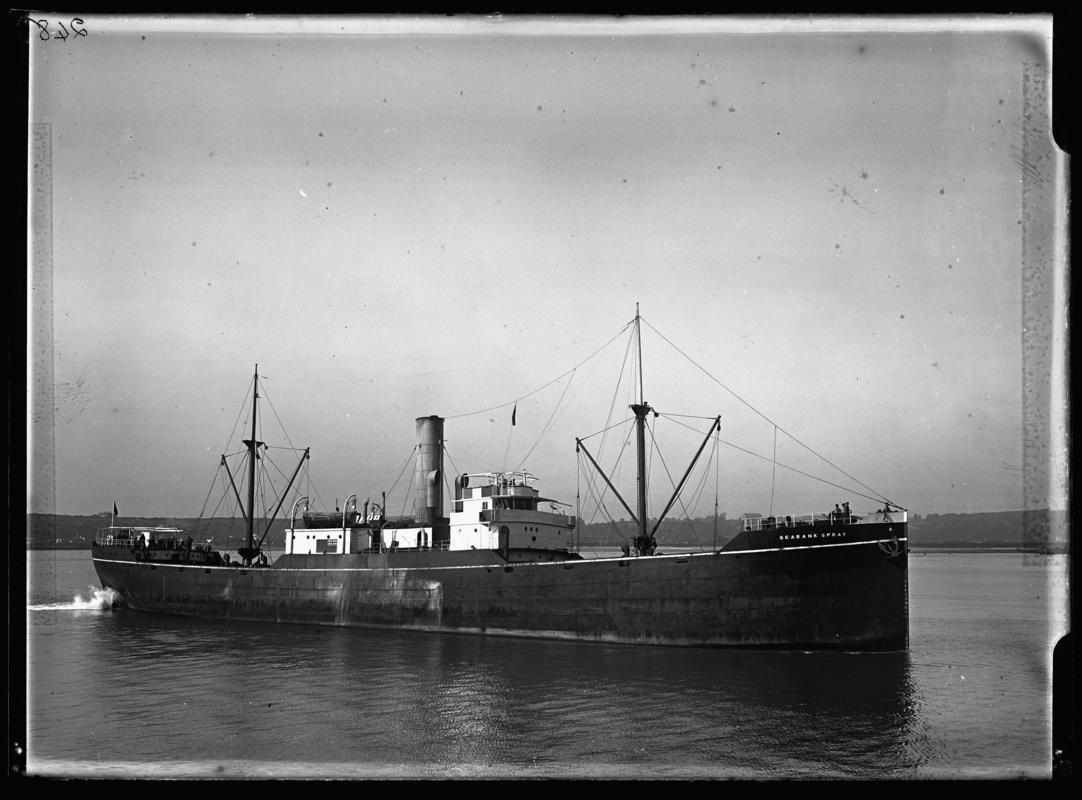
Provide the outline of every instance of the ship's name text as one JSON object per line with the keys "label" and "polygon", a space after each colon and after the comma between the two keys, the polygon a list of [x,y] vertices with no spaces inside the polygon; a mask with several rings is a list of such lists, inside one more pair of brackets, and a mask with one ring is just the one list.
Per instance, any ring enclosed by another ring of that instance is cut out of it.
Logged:
{"label": "ship's name text", "polygon": [[793,534],[783,534],[779,535],[779,541],[816,539],[822,539],[845,538],[847,534],[841,531],[831,531],[829,532],[799,533]]}

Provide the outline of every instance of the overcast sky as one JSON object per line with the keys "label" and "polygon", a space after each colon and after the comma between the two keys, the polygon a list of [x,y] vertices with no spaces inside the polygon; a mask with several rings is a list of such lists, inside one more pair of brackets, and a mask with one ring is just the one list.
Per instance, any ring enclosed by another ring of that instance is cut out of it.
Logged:
{"label": "overcast sky", "polygon": [[[869,487],[918,514],[1022,508],[1023,75],[1048,68],[1050,23],[922,25],[765,21],[311,20],[86,19],[86,37],[31,42],[31,121],[51,125],[53,414],[35,408],[33,434],[53,430],[55,491],[33,495],[34,509],[86,515],[118,506],[123,515],[197,516],[223,453],[241,449],[234,430],[256,361],[275,411],[294,445],[312,447],[310,480],[325,502],[388,490],[410,457],[417,415],[445,415],[449,473],[523,467],[540,476],[544,495],[573,503],[578,490],[575,441],[623,419],[638,389],[617,388],[628,340],[622,335],[568,376],[642,310],[644,397],[661,413],[722,417],[722,439],[766,457],[766,462],[723,443],[695,513],[712,513],[716,484],[721,511],[820,511],[844,499],[869,510],[877,503],[773,465],[776,430],[706,375],[715,377],[783,429]],[[661,455],[651,462],[653,509],[664,503],[678,478],[703,436],[663,417],[652,420]],[[778,432],[776,460],[862,492],[867,491]],[[611,431],[601,460],[613,464],[627,427]],[[261,439],[278,444],[278,419],[267,409]],[[629,501],[634,487],[627,457],[617,472]],[[402,512],[409,469],[387,505]],[[287,474],[294,465],[285,451],[273,458]],[[655,333],[655,329],[695,360],[696,368]],[[680,419],[703,433],[709,420]]]}

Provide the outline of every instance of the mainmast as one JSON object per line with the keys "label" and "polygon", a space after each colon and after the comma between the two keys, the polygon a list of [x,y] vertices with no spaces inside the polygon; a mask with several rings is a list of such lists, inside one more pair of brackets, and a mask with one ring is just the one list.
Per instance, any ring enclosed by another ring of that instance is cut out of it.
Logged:
{"label": "mainmast", "polygon": [[576,451],[581,450],[631,517],[638,529],[633,539],[635,555],[654,555],[656,548],[655,534],[684,487],[699,457],[715,430],[720,430],[720,416],[716,418],[668,503],[658,517],[652,529],[648,529],[647,504],[646,457],[645,430],[647,414],[654,413],[657,417],[657,412],[645,401],[643,387],[641,337],[641,320],[638,303],[636,304],[635,333],[638,345],[639,379],[639,402],[630,406],[635,415],[637,454],[637,515],[623,499],[609,478],[586,449],[581,439],[576,439]]}
{"label": "mainmast", "polygon": [[645,447],[645,417],[652,409],[643,398],[643,388],[641,334],[639,307],[637,302],[635,319],[639,367],[640,403],[629,406],[635,415],[637,450],[637,483],[638,533],[635,539],[636,551],[640,554],[651,554],[654,548],[647,530]]}
{"label": "mainmast", "polygon": [[249,447],[249,474],[248,497],[247,534],[246,544],[248,548],[252,548],[254,541],[254,504],[257,449],[256,435],[257,427],[258,376],[258,363],[255,367],[253,389],[252,430],[250,439],[247,443]]}
{"label": "mainmast", "polygon": [[242,442],[247,446],[249,453],[249,467],[246,544],[244,548],[237,551],[248,564],[258,553],[254,539],[254,528],[256,461],[258,457],[258,448],[262,443],[257,441],[256,437],[257,427],[258,387],[258,364],[256,364],[254,377],[251,438]]}

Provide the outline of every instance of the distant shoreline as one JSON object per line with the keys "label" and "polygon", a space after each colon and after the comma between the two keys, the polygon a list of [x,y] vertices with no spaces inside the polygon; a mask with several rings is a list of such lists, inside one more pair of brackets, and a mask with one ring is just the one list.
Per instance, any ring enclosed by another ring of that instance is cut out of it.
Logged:
{"label": "distant shoreline", "polygon": [[[1064,553],[1069,551],[1070,531],[1067,512],[1045,510],[951,514],[909,515],[908,539],[911,552],[1003,552]],[[98,533],[112,521],[111,515],[76,516],[29,513],[27,517],[26,549],[88,549]],[[711,544],[722,545],[740,532],[740,519],[717,518],[675,521],[657,534],[663,549],[710,550]],[[184,530],[200,542],[210,542],[219,547],[243,541],[243,527],[236,518],[153,518],[123,517],[115,520],[117,526],[150,527],[166,525]],[[580,521],[576,529],[575,539],[581,547],[619,547],[621,536],[626,542],[637,533],[634,524],[626,520],[611,524]],[[281,519],[278,524],[284,529],[290,522]]]}
{"label": "distant shoreline", "polygon": [[[950,554],[957,553],[1023,553],[1057,555],[1067,553],[1067,547],[1063,545],[1045,547],[1029,546],[1011,546],[975,544],[971,545],[957,543],[948,544],[910,545],[910,554],[917,553],[921,554],[930,553]],[[85,550],[89,551],[89,545],[77,544],[61,544],[52,546],[28,546],[26,551]],[[607,545],[582,544],[583,548],[602,547]],[[670,547],[691,547],[691,545],[670,545]]]}

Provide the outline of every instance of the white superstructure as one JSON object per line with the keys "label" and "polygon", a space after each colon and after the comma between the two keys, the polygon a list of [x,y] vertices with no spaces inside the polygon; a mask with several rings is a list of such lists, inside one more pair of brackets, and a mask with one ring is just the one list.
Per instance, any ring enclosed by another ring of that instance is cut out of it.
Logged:
{"label": "white superstructure", "polygon": [[444,515],[443,476],[443,419],[435,415],[416,418],[418,440],[413,515],[407,519],[387,519],[384,514],[386,496],[371,514],[369,501],[358,514],[356,496],[352,494],[341,511],[305,514],[305,528],[296,528],[296,509],[307,497],[296,503],[290,527],[285,533],[284,549],[287,555],[344,554],[406,550],[498,551],[505,560],[515,553],[515,561],[544,556],[530,551],[573,552],[575,520],[569,505],[539,496],[538,479],[525,471],[468,473],[455,478],[453,504],[449,514]]}
{"label": "white superstructure", "polygon": [[539,496],[538,478],[526,472],[467,473],[456,479],[453,505],[441,540],[437,538],[435,525],[417,525],[417,520],[385,520],[366,518],[352,510],[334,513],[342,518],[340,524],[300,528],[292,526],[285,531],[284,552],[299,555],[359,553],[374,550],[497,550],[505,556],[515,550],[574,551],[574,518],[569,505]]}
{"label": "white superstructure", "polygon": [[504,551],[518,549],[573,550],[574,518],[566,504],[540,497],[537,477],[525,472],[466,473],[458,478],[455,485],[455,498],[450,516],[450,550],[484,549]]}

